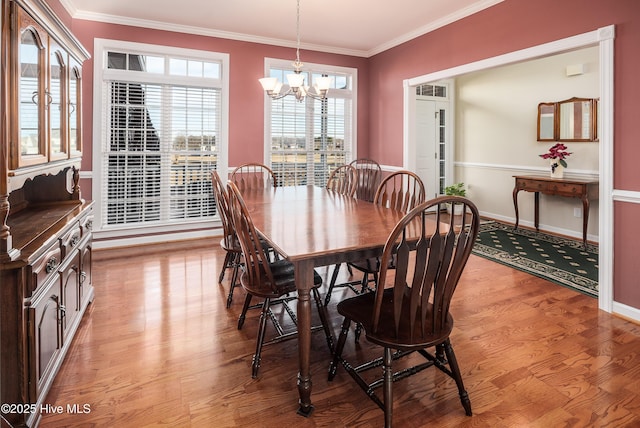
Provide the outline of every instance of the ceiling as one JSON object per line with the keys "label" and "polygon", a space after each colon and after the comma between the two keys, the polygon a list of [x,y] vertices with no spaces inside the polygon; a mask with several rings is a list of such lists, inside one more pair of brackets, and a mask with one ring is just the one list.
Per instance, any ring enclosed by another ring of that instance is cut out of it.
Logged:
{"label": "ceiling", "polygon": [[[300,35],[302,48],[358,56],[369,57],[399,44],[499,3],[504,0],[394,0],[390,1],[354,0],[300,0]],[[106,1],[86,0],[61,0],[62,4],[74,19],[82,19],[152,28],[291,47],[295,47],[296,37],[296,0],[110,0]]]}

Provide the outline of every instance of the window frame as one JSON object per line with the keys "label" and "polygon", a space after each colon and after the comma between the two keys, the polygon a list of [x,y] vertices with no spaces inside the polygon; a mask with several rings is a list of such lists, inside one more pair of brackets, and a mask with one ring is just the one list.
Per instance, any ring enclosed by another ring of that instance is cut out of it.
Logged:
{"label": "window frame", "polygon": [[[342,98],[351,100],[351,117],[348,125],[351,130],[350,153],[350,160],[357,159],[357,106],[358,96],[357,92],[358,84],[357,68],[347,67],[305,62],[302,71],[313,75],[320,74],[341,74],[348,75],[351,80],[351,90],[341,90],[340,96],[334,98]],[[272,111],[272,99],[264,93],[264,148],[263,158],[265,164],[271,166],[272,146],[272,119],[271,115]],[[264,76],[269,76],[273,68],[295,71],[291,60],[287,60],[265,57],[264,62]],[[329,88],[328,98],[332,98],[332,90],[335,95],[336,88]],[[287,97],[293,97],[291,94]]]}
{"label": "window frame", "polygon": [[[166,83],[163,75],[156,76],[150,73],[141,74],[140,81],[132,77],[132,72],[107,68],[107,55],[109,51],[119,51],[131,54],[167,56],[203,61],[213,61],[221,63],[220,78],[215,80],[215,86],[211,85],[212,79],[186,76],[180,77],[172,76],[171,85],[202,86],[219,88],[221,92],[219,143],[217,140],[217,171],[222,176],[226,176],[228,171],[229,117],[229,54],[223,53],[172,47],[150,44],[96,38],[94,42],[93,116],[92,179],[92,193],[95,204],[94,215],[94,238],[124,238],[139,235],[159,235],[177,232],[187,238],[190,231],[206,229],[211,230],[219,225],[218,215],[205,219],[188,219],[170,224],[119,224],[103,226],[102,210],[106,201],[101,200],[104,184],[102,146],[109,131],[103,122],[105,115],[105,80],[119,80],[130,82],[136,81],[161,84]],[[201,232],[193,232],[194,235],[203,236]]]}

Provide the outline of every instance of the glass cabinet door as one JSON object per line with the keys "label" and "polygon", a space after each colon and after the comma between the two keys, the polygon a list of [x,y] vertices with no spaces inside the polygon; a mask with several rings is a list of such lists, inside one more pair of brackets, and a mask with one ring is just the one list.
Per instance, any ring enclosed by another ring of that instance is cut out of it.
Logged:
{"label": "glass cabinet door", "polygon": [[77,164],[82,155],[81,128],[81,66],[85,55],[81,46],[73,43],[69,45],[65,44],[66,40],[51,36],[45,24],[40,23],[25,9],[20,6],[20,2],[14,1],[11,5],[11,48],[9,52],[11,62],[10,97],[11,111],[15,112],[10,123],[9,160],[9,170],[17,170],[28,167],[23,174],[35,174],[41,167],[50,169],[56,161],[61,168],[72,160]]}
{"label": "glass cabinet door", "polygon": [[21,33],[18,49],[19,63],[18,90],[18,138],[20,142],[19,161],[20,166],[36,163],[45,162],[47,154],[45,137],[40,131],[43,118],[43,101],[44,97],[42,68],[44,49],[39,38],[34,30],[27,29]]}
{"label": "glass cabinet door", "polygon": [[77,106],[81,105],[80,99],[81,89],[81,70],[79,64],[72,60],[70,69],[68,85],[68,105],[67,109],[68,113],[68,134],[70,149],[70,154],[75,155],[80,154],[82,150],[81,137],[80,132],[81,128],[80,124],[81,116]]}
{"label": "glass cabinet door", "polygon": [[47,109],[48,107],[50,160],[53,160],[67,157],[67,151],[64,125],[63,120],[65,116],[63,110],[67,111],[64,104],[63,95],[65,87],[65,80],[66,70],[64,54],[53,45],[50,47],[49,64],[49,72],[48,89],[46,93]]}

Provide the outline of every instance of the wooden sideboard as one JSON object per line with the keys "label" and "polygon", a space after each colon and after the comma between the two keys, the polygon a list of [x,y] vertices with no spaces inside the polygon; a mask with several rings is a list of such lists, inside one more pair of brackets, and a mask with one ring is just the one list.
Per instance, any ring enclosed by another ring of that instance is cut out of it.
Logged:
{"label": "wooden sideboard", "polygon": [[1,399],[3,404],[18,405],[2,415],[12,426],[37,426],[45,398],[68,350],[85,311],[94,297],[92,278],[92,201],[51,205],[45,204],[11,215],[8,222],[14,232],[14,244],[20,248],[21,256],[14,261],[0,264],[0,300],[2,304],[2,316],[0,333],[2,337],[1,368]]}
{"label": "wooden sideboard", "polygon": [[91,275],[93,203],[82,199],[79,183],[79,168],[82,162],[82,65],[90,54],[56,16],[45,0],[0,0],[0,24],[2,36],[0,40],[0,168],[0,393],[0,427],[37,427],[46,396],[68,350],[85,311],[94,296]]}
{"label": "wooden sideboard", "polygon": [[539,231],[539,193],[555,196],[577,198],[581,199],[583,207],[583,243],[586,247],[587,239],[587,231],[590,201],[598,199],[599,191],[599,183],[597,180],[583,179],[563,179],[540,176],[519,176],[514,176],[515,180],[515,184],[513,192],[513,199],[515,211],[515,227],[517,230],[519,222],[518,194],[521,190],[530,192],[534,192],[534,201],[535,205],[534,222],[536,231]]}

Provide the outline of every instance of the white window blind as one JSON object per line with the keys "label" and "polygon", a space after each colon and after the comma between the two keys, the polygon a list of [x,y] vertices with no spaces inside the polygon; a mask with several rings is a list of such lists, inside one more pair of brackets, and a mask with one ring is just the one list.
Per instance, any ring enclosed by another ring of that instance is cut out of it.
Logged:
{"label": "white window blind", "polygon": [[109,102],[110,138],[104,156],[106,203],[103,218],[110,224],[168,221],[212,216],[214,212],[210,173],[216,166],[217,111],[220,103],[220,91],[213,89],[111,81],[109,85]]}
{"label": "white window blind", "polygon": [[[328,70],[322,72],[322,66],[315,65],[313,71],[306,71],[305,82],[313,82],[314,77],[323,75],[332,77],[332,86],[325,100],[317,100],[307,96],[301,103],[291,95],[278,100],[270,100],[269,123],[267,134],[268,153],[270,154],[270,166],[277,176],[280,185],[303,185],[308,184],[324,186],[331,171],[337,167],[351,161],[353,156],[355,140],[354,125],[354,94],[352,88],[355,74],[355,70],[337,72]],[[270,75],[286,83],[286,76],[291,70],[273,66],[268,69]],[[305,64],[305,68],[309,70],[309,64]]]}
{"label": "white window blind", "polygon": [[131,53],[118,51],[108,51],[105,67],[113,71],[105,72],[102,85],[103,103],[103,136],[101,157],[101,225],[103,229],[147,225],[170,225],[200,221],[212,218],[216,213],[210,178],[211,171],[218,168],[222,131],[223,95],[220,83],[221,64],[214,61],[178,58],[167,55]]}

